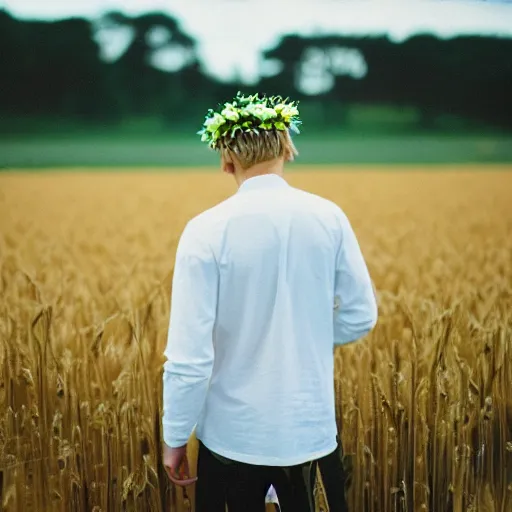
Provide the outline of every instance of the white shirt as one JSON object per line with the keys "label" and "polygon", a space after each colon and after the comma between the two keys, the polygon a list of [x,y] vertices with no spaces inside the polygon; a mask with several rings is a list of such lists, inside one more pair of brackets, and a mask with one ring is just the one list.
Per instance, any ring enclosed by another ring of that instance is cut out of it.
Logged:
{"label": "white shirt", "polygon": [[195,426],[197,437],[213,452],[234,460],[256,465],[289,466],[319,458],[335,450],[337,430],[335,416],[333,345],[353,342],[368,333],[377,322],[377,306],[370,277],[354,233],[344,213],[332,202],[289,186],[284,179],[276,175],[263,175],[246,180],[235,195],[190,221],[183,232],[177,250],[173,281],[170,324],[164,369],[164,405],[163,430],[165,443],[173,448],[186,444]]}

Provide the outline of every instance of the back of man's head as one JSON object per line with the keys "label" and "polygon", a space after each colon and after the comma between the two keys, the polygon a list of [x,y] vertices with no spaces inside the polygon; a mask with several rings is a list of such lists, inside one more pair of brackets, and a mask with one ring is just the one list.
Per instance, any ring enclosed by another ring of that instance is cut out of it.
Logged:
{"label": "back of man's head", "polygon": [[252,131],[239,133],[234,138],[226,140],[221,147],[221,154],[224,158],[234,154],[241,166],[245,170],[262,163],[277,159],[282,158],[286,161],[292,161],[298,153],[288,131],[281,131],[273,129],[259,132]]}
{"label": "back of man's head", "polygon": [[291,162],[298,153],[290,134],[291,130],[299,133],[298,127],[301,123],[296,103],[278,96],[267,97],[257,94],[250,96],[244,96],[239,92],[232,102],[225,103],[218,112],[209,109],[203,128],[199,133],[203,141],[208,143],[211,148],[220,152],[223,161],[235,161],[244,171],[260,164],[278,159]]}

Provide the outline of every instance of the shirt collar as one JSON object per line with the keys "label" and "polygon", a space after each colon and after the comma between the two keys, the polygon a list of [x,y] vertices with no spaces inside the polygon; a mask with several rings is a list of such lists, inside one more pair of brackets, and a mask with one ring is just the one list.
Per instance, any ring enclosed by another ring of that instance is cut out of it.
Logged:
{"label": "shirt collar", "polygon": [[288,183],[281,177],[276,174],[267,174],[265,175],[255,176],[244,181],[238,190],[238,193],[244,193],[250,191],[268,189],[284,188],[289,187]]}

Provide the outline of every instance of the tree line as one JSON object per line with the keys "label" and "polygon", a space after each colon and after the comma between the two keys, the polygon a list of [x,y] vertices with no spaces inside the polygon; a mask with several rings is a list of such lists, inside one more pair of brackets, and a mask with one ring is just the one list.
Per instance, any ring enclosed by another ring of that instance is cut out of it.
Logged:
{"label": "tree line", "polygon": [[[442,115],[458,116],[476,123],[512,130],[512,39],[472,36],[442,39],[429,35],[417,35],[397,44],[386,37],[307,36],[287,35],[275,47],[263,52],[260,82],[249,87],[235,81],[221,82],[205,72],[198,55],[196,40],[184,31],[173,17],[160,13],[151,13],[135,17],[112,12],[98,22],[77,18],[51,22],[18,20],[5,11],[0,11],[0,116],[7,118],[64,118],[86,123],[116,123],[132,117],[158,117],[170,127],[201,117],[207,108],[230,97],[240,88],[288,96],[317,105],[324,123],[342,124],[347,105],[385,105],[400,108],[414,108],[421,113],[420,123],[424,128],[434,127],[436,119]],[[116,58],[106,58],[97,34],[122,29],[130,34],[126,46]]]}

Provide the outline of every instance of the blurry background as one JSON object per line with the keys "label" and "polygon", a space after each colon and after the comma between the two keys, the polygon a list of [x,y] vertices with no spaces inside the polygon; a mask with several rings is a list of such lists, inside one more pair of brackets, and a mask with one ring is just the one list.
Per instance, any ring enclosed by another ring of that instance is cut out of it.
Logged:
{"label": "blurry background", "polygon": [[231,98],[237,90],[279,94],[299,99],[304,125],[299,144],[302,163],[378,163],[493,162],[512,161],[512,1],[387,0],[302,0],[294,2],[258,0],[107,0],[44,0],[7,0],[0,4],[0,167],[110,166],[191,166],[215,164],[216,158],[195,136],[207,109]]}
{"label": "blurry background", "polygon": [[[345,451],[354,465],[349,508],[358,512],[461,511],[501,512],[512,510],[512,221],[512,1],[458,0],[0,0],[0,508],[4,512],[117,510],[190,512],[189,502],[168,483],[160,457],[161,368],[167,332],[174,256],[180,233],[191,218],[235,192],[235,182],[218,172],[218,158],[197,137],[207,109],[241,91],[288,95],[299,100],[304,126],[296,142],[301,154],[289,183],[340,204],[353,225],[379,295],[379,324],[364,343],[336,349],[336,409]],[[192,172],[194,166],[205,166],[206,172]]]}

